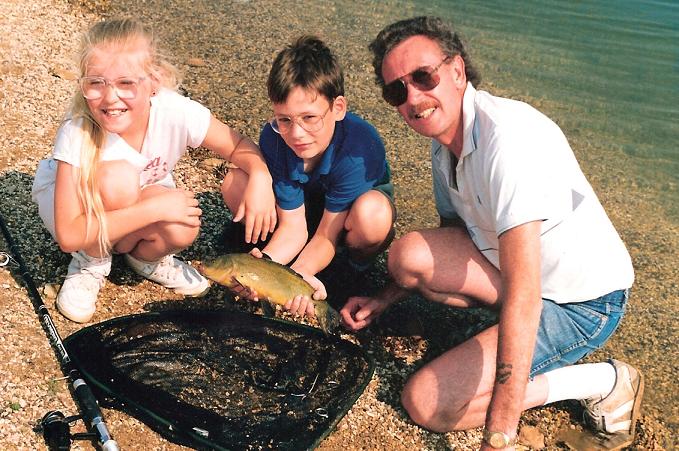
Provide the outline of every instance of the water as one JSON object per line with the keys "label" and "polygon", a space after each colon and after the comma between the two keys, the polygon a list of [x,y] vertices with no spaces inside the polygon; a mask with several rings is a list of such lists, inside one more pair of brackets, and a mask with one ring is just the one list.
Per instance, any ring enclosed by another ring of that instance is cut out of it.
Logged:
{"label": "water", "polygon": [[629,159],[634,185],[652,190],[662,206],[676,223],[679,217],[679,2],[646,0],[597,1],[521,0],[509,2],[501,0],[425,0],[420,2],[416,12],[437,15],[451,21],[467,40],[473,57],[478,62],[485,80],[517,96],[548,101],[554,110],[561,111],[556,119],[569,136],[579,131],[596,141],[597,147],[625,154]]}

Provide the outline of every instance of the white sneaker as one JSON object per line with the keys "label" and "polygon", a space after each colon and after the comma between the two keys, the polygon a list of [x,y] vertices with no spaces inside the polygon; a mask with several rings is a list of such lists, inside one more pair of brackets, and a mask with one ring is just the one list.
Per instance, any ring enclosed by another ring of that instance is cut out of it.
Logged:
{"label": "white sneaker", "polygon": [[209,290],[209,282],[196,269],[171,255],[167,255],[158,261],[154,262],[148,262],[137,259],[129,254],[125,254],[125,259],[128,265],[138,274],[167,288],[173,289],[176,293],[191,296],[198,297],[203,295]]}
{"label": "white sneaker", "polygon": [[101,287],[104,285],[106,277],[110,274],[112,260],[111,256],[99,258],[89,256],[82,250],[71,254],[73,257],[69,265],[66,278],[57,296],[56,307],[65,317],[75,322],[82,323],[90,321],[95,311],[96,300]]}
{"label": "white sneaker", "polygon": [[634,438],[636,422],[639,417],[644,388],[644,379],[640,371],[625,362],[612,359],[610,363],[616,368],[616,380],[613,390],[605,398],[582,400],[581,402],[585,408],[583,415],[586,422],[598,432],[617,435],[626,439],[627,445],[621,443],[614,447],[607,447],[607,449],[617,449],[629,445]]}

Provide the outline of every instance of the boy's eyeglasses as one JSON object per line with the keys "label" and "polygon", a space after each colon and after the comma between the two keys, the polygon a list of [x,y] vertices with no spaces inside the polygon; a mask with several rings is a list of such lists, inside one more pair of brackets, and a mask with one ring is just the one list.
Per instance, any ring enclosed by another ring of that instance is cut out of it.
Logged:
{"label": "boy's eyeglasses", "polygon": [[104,97],[107,87],[112,86],[118,98],[123,99],[132,99],[136,97],[139,84],[147,77],[122,77],[112,80],[108,80],[102,77],[88,76],[79,79],[80,87],[84,98],[90,100],[96,100]]}
{"label": "boy's eyeglasses", "polygon": [[429,91],[437,87],[440,82],[440,77],[437,72],[442,65],[452,58],[452,56],[448,56],[435,67],[425,66],[419,68],[408,74],[393,81],[382,88],[382,95],[385,101],[391,105],[397,107],[401,105],[407,101],[408,94],[407,83],[412,85],[421,91]]}
{"label": "boy's eyeglasses", "polygon": [[289,133],[295,123],[307,132],[312,133],[319,131],[323,128],[323,120],[332,107],[332,101],[327,110],[321,115],[306,114],[302,115],[288,117],[286,116],[273,117],[269,122],[274,131],[279,134],[285,134]]}

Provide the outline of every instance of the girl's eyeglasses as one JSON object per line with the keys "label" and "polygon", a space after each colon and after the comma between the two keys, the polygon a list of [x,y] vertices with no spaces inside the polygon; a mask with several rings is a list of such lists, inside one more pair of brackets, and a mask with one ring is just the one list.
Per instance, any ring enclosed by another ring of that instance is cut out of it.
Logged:
{"label": "girl's eyeglasses", "polygon": [[382,88],[382,95],[385,101],[391,105],[397,107],[401,105],[407,101],[408,93],[407,84],[410,84],[421,91],[429,91],[437,87],[440,82],[440,77],[438,73],[439,68],[445,63],[453,57],[448,56],[435,67],[425,66],[419,68],[408,74],[393,81]]}
{"label": "girl's eyeglasses", "polygon": [[295,123],[307,132],[312,133],[319,131],[323,128],[323,120],[332,107],[332,101],[329,108],[321,115],[306,114],[295,116],[280,116],[272,118],[269,122],[274,131],[279,134],[285,134],[289,133]]}
{"label": "girl's eyeglasses", "polygon": [[104,97],[107,87],[111,86],[114,90],[118,98],[123,99],[132,99],[136,97],[139,84],[147,77],[122,77],[112,80],[108,80],[102,77],[88,76],[79,79],[80,88],[85,99],[92,100],[96,100]]}

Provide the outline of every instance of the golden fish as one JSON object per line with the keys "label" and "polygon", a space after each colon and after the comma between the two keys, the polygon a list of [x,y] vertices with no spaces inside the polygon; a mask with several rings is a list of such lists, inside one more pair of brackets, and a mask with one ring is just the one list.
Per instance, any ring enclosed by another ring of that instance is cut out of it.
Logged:
{"label": "golden fish", "polygon": [[324,300],[315,300],[311,297],[316,290],[298,274],[288,267],[267,259],[254,257],[244,252],[224,255],[200,266],[201,273],[215,282],[228,287],[233,285],[234,279],[243,286],[257,293],[257,297],[280,305],[285,305],[287,301],[299,295],[309,296],[314,306],[314,311],[320,327],[326,334],[330,328],[336,327],[339,322],[339,314]]}

